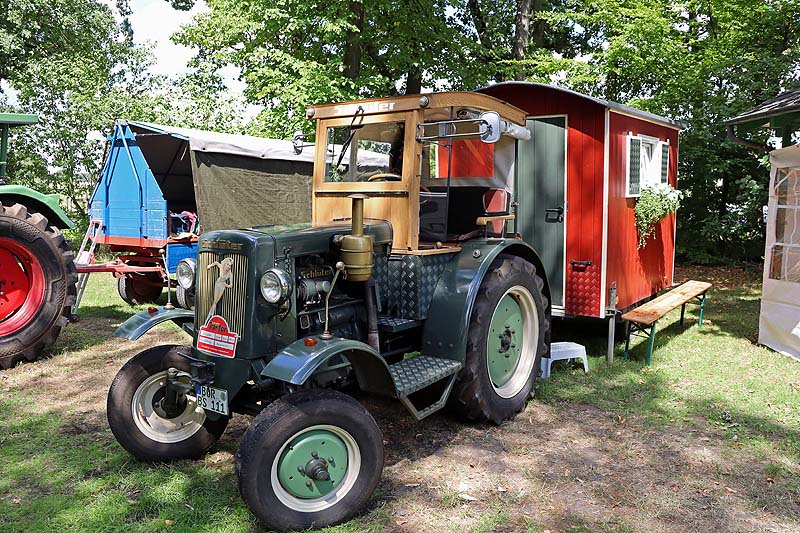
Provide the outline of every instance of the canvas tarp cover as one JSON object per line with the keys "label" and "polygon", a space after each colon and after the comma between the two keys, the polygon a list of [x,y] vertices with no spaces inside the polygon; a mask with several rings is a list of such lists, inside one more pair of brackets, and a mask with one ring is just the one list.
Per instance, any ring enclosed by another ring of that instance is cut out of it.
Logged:
{"label": "canvas tarp cover", "polygon": [[312,163],[278,160],[268,160],[232,154],[196,151],[191,152],[194,178],[195,194],[202,231],[251,227],[261,225],[306,222],[311,221]]}
{"label": "canvas tarp cover", "polygon": [[[314,157],[313,149],[296,154],[291,141],[222,133],[131,121],[130,125],[138,132],[158,132],[168,137],[140,135],[137,141],[148,149],[148,162],[157,178],[162,177],[159,184],[168,200],[177,197],[176,187],[185,189],[189,185],[188,180],[178,181],[177,164],[184,160],[184,174],[189,173],[187,151],[191,159],[191,178],[200,227],[203,232],[219,229],[233,229],[280,223],[307,222],[311,220],[311,179]],[[169,171],[159,171],[160,165],[170,167]],[[171,206],[183,205],[172,200]]]}
{"label": "canvas tarp cover", "polygon": [[769,191],[765,261],[759,330],[759,343],[800,360],[800,144],[771,152],[770,159],[772,164]]}

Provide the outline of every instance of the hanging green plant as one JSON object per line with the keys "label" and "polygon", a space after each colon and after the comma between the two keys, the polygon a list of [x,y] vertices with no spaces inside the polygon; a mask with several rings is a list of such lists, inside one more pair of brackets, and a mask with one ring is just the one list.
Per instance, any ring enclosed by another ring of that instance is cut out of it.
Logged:
{"label": "hanging green plant", "polygon": [[666,216],[677,211],[683,194],[666,183],[644,186],[635,206],[635,220],[638,233],[638,248],[643,248],[646,244],[648,238],[652,236],[657,222]]}

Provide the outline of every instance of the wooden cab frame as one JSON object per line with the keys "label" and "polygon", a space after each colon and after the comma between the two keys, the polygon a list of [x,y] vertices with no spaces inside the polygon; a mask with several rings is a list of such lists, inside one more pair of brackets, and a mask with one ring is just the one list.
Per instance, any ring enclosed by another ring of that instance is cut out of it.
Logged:
{"label": "wooden cab frame", "polygon": [[[369,195],[370,199],[365,202],[365,217],[388,220],[393,226],[393,252],[420,255],[435,253],[431,246],[421,246],[419,233],[420,197],[423,145],[417,138],[418,126],[425,123],[426,116],[455,116],[455,111],[463,109],[496,112],[505,122],[525,126],[525,112],[491,96],[465,92],[450,92],[376,99],[308,107],[307,116],[316,120],[316,145],[313,184],[312,221],[315,225],[351,218],[351,201],[348,196],[356,193]],[[404,122],[404,127],[402,180],[396,181],[366,182],[359,181],[337,182],[326,181],[326,164],[329,128],[385,123]],[[434,249],[441,253],[459,250],[457,246]]]}

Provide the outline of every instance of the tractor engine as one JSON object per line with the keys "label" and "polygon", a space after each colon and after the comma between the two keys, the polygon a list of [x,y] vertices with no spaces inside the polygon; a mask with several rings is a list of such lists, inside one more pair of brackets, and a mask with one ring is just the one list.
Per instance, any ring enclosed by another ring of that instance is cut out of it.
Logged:
{"label": "tractor engine", "polygon": [[215,363],[218,370],[227,363],[234,367],[240,361],[256,368],[255,360],[267,361],[297,340],[313,336],[347,338],[369,343],[379,351],[376,318],[380,300],[377,289],[385,276],[392,236],[391,224],[384,221],[369,220],[364,224],[359,216],[357,222],[362,231],[354,236],[349,221],[312,227],[308,224],[259,227],[247,230],[206,232],[201,238],[196,268],[196,289],[194,358]]}

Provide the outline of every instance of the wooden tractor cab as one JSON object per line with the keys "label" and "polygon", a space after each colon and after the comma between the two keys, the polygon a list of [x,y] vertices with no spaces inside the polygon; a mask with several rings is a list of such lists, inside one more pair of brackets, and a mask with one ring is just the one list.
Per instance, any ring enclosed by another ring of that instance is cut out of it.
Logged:
{"label": "wooden tractor cab", "polygon": [[18,362],[35,360],[43,354],[46,348],[55,342],[61,330],[71,318],[76,294],[76,274],[71,251],[59,229],[73,228],[73,223],[59,205],[59,195],[42,193],[21,185],[7,184],[8,151],[11,128],[38,124],[38,116],[25,114],[0,113],[0,369],[9,368]]}
{"label": "wooden tractor cab", "polygon": [[[114,335],[134,340],[157,323],[170,320],[181,324],[194,338],[191,347],[160,346],[135,355],[120,371],[109,390],[109,422],[116,439],[140,460],[198,458],[221,436],[233,411],[256,416],[241,440],[237,460],[240,491],[249,508],[267,528],[286,530],[328,526],[350,518],[365,505],[378,483],[383,465],[383,438],[377,424],[362,405],[338,390],[356,384],[362,392],[397,398],[418,421],[449,405],[466,420],[503,423],[525,407],[549,343],[550,310],[548,285],[537,252],[505,227],[514,217],[511,211],[516,145],[529,137],[523,112],[489,96],[471,93],[443,93],[311,107],[307,114],[316,120],[312,223],[207,232],[200,237],[195,277],[196,311],[153,308],[130,318]],[[306,147],[302,134],[296,135],[296,150]]]}
{"label": "wooden tractor cab", "polygon": [[[458,252],[460,242],[479,236],[504,234],[505,221],[514,219],[510,209],[517,139],[529,140],[524,112],[495,98],[477,93],[454,92],[414,96],[406,96],[308,107],[307,116],[316,120],[316,152],[313,191],[313,223],[320,224],[351,217],[349,195],[358,194],[369,196],[364,208],[364,217],[390,221],[393,229],[392,254],[424,255]],[[361,162],[360,153],[385,153],[384,164],[376,166],[373,157],[368,165]],[[302,141],[299,133],[294,139]]]}

